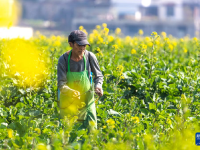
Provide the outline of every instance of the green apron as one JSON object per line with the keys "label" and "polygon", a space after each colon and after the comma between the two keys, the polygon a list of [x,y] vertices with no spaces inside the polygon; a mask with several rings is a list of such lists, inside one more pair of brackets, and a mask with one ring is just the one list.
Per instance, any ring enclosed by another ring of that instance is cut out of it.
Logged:
{"label": "green apron", "polygon": [[84,60],[84,71],[80,72],[70,72],[70,61],[71,51],[70,51],[68,59],[68,63],[67,82],[67,86],[68,86],[72,89],[76,90],[80,92],[80,99],[78,99],[71,96],[73,95],[65,95],[61,93],[60,94],[60,111],[61,117],[68,116],[78,116],[78,121],[82,122],[82,124],[80,128],[78,129],[87,128],[88,128],[91,123],[92,125],[92,127],[97,128],[97,121],[95,104],[94,99],[94,90],[91,85],[89,79],[88,75],[88,71],[86,69],[86,60],[85,55],[83,56]]}

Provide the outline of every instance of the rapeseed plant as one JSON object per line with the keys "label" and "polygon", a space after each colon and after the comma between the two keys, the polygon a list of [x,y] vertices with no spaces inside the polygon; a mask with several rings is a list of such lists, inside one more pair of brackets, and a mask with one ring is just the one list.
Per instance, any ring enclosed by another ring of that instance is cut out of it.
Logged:
{"label": "rapeseed plant", "polygon": [[5,42],[2,51],[2,55],[5,65],[6,74],[10,77],[16,79],[16,80],[15,84],[19,86],[26,87],[37,87],[41,85],[47,77],[48,73],[47,63],[47,59],[45,55],[45,53],[41,53],[38,49],[33,43],[25,41],[21,39],[16,39],[14,40],[10,40]]}
{"label": "rapeseed plant", "polygon": [[131,54],[136,54],[137,53],[135,49],[132,49],[131,52]]}
{"label": "rapeseed plant", "polygon": [[10,138],[14,137],[13,136],[13,130],[11,129],[7,129],[9,139]]}
{"label": "rapeseed plant", "polygon": [[107,28],[107,24],[105,23],[103,23],[102,26],[103,28]]}
{"label": "rapeseed plant", "polygon": [[120,28],[116,28],[115,30],[115,34],[118,35],[121,33],[121,29]]}
{"label": "rapeseed plant", "polygon": [[139,35],[143,35],[144,33],[142,29],[141,28],[138,32]]}

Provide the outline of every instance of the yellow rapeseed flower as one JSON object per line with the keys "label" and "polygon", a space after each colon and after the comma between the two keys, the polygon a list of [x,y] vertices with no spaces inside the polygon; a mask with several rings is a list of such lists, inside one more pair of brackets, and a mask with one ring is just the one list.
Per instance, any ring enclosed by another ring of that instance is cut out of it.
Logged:
{"label": "yellow rapeseed flower", "polygon": [[48,71],[47,68],[47,58],[44,53],[40,53],[42,52],[37,48],[35,44],[29,42],[21,39],[14,39],[9,41],[8,41],[2,49],[3,55],[2,55],[4,60],[6,60],[6,61],[9,66],[8,76],[11,78],[16,78],[17,80],[16,84],[19,86],[28,87],[33,86],[31,87],[36,87],[43,83],[47,76]]}
{"label": "yellow rapeseed flower", "polygon": [[35,130],[39,135],[41,132],[42,131],[38,128],[35,128]]}
{"label": "yellow rapeseed flower", "polygon": [[122,44],[122,39],[121,38],[117,38],[115,42],[119,45],[119,48]]}
{"label": "yellow rapeseed flower", "polygon": [[100,25],[96,25],[96,29],[99,29],[97,30],[101,29],[101,26]]}
{"label": "yellow rapeseed flower", "polygon": [[132,49],[131,52],[131,54],[136,54],[136,50],[134,49]]}
{"label": "yellow rapeseed flower", "polygon": [[171,125],[172,123],[171,119],[167,118],[167,121],[166,119],[167,124]]}
{"label": "yellow rapeseed flower", "polygon": [[104,41],[102,37],[100,35],[98,38],[97,44],[102,44]]}
{"label": "yellow rapeseed flower", "polygon": [[42,35],[41,35],[38,37],[42,40],[46,40],[46,36]]}
{"label": "yellow rapeseed flower", "polygon": [[164,40],[166,44],[170,44],[169,39],[170,38],[164,38]]}
{"label": "yellow rapeseed flower", "polygon": [[103,126],[103,129],[107,128],[105,127],[107,126]]}
{"label": "yellow rapeseed flower", "polygon": [[0,26],[7,27],[9,30],[10,26],[11,26],[17,22],[19,15],[19,11],[18,2],[15,0],[0,0],[0,15],[1,17]]}
{"label": "yellow rapeseed flower", "polygon": [[94,29],[93,32],[93,36],[96,36],[94,37],[98,36],[99,33],[98,30]]}
{"label": "yellow rapeseed flower", "polygon": [[90,44],[94,43],[94,39],[91,37],[90,36],[88,40]]}
{"label": "yellow rapeseed flower", "polygon": [[59,41],[62,39],[60,38],[62,37],[58,36],[55,38]]}
{"label": "yellow rapeseed flower", "polygon": [[88,31],[87,33],[86,29],[82,29],[82,31],[86,33],[86,35],[88,35]]}
{"label": "yellow rapeseed flower", "polygon": [[125,68],[121,65],[117,66],[116,70],[119,71],[123,71],[124,69]]}
{"label": "yellow rapeseed flower", "polygon": [[99,47],[98,46],[96,50],[99,52],[101,51]]}
{"label": "yellow rapeseed flower", "polygon": [[108,35],[109,31],[109,29],[108,28],[104,28],[104,34],[107,35]]}
{"label": "yellow rapeseed flower", "polygon": [[85,102],[81,102],[81,104],[80,108],[82,108],[86,106]]}
{"label": "yellow rapeseed flower", "polygon": [[117,49],[119,48],[118,45],[112,45],[112,48]]}
{"label": "yellow rapeseed flower", "polygon": [[110,123],[111,120],[109,118],[106,122],[106,123]]}
{"label": "yellow rapeseed flower", "polygon": [[33,137],[28,137],[30,136],[26,137],[26,141],[27,140],[30,145],[33,139]]}
{"label": "yellow rapeseed flower", "polygon": [[171,44],[168,46],[170,51],[173,51],[173,47],[174,48],[172,44]]}
{"label": "yellow rapeseed flower", "polygon": [[178,44],[174,41],[172,41],[172,44],[175,48],[177,45]]}
{"label": "yellow rapeseed flower", "polygon": [[139,123],[139,118],[137,117],[133,117],[131,118],[135,123]]}
{"label": "yellow rapeseed flower", "polygon": [[90,33],[89,36],[89,38],[95,38],[95,34],[94,33]]}
{"label": "yellow rapeseed flower", "polygon": [[115,123],[115,121],[113,120],[111,120],[110,125],[114,125]]}
{"label": "yellow rapeseed flower", "polygon": [[184,53],[187,53],[188,50],[185,48],[184,49]]}
{"label": "yellow rapeseed flower", "polygon": [[57,40],[57,42],[56,40],[53,44],[54,47],[57,47],[61,46],[61,42]]}
{"label": "yellow rapeseed flower", "polygon": [[160,41],[158,40],[156,40],[155,43],[158,47],[160,43]]}
{"label": "yellow rapeseed flower", "polygon": [[143,44],[140,44],[139,47],[141,50],[141,51],[145,53],[147,48],[147,45]]}
{"label": "yellow rapeseed flower", "polygon": [[149,37],[145,37],[145,41],[148,42],[152,41],[151,40],[151,38]]}
{"label": "yellow rapeseed flower", "polygon": [[108,37],[107,37],[109,42],[112,42],[114,39],[114,37],[109,35]]}
{"label": "yellow rapeseed flower", "polygon": [[109,125],[107,126],[111,126],[115,124],[115,121],[113,119],[109,119],[105,122]]}
{"label": "yellow rapeseed flower", "polygon": [[119,79],[119,80],[124,79],[125,79],[125,77],[121,75]]}
{"label": "yellow rapeseed flower", "polygon": [[142,29],[141,28],[138,32],[139,35],[143,35],[144,33]]}
{"label": "yellow rapeseed flower", "polygon": [[107,24],[105,22],[104,24],[103,22],[102,27],[107,28]]}
{"label": "yellow rapeseed flower", "polygon": [[131,37],[130,36],[126,36],[125,41],[126,43],[130,43],[131,41]]}
{"label": "yellow rapeseed flower", "polygon": [[193,39],[196,43],[198,40],[195,36]]}
{"label": "yellow rapeseed flower", "polygon": [[165,38],[166,38],[167,35],[166,32],[161,32],[162,37]]}
{"label": "yellow rapeseed flower", "polygon": [[155,31],[151,33],[152,36],[157,37],[158,36],[157,31],[156,33]]}
{"label": "yellow rapeseed flower", "polygon": [[143,47],[142,48],[146,50],[147,49],[147,45],[143,44]]}
{"label": "yellow rapeseed flower", "polygon": [[152,41],[151,43],[150,41],[147,45],[150,47],[154,46],[153,45]]}
{"label": "yellow rapeseed flower", "polygon": [[166,37],[165,39],[164,37],[164,41],[169,41],[169,38]]}
{"label": "yellow rapeseed flower", "polygon": [[79,30],[83,30],[85,28],[83,26],[79,26]]}
{"label": "yellow rapeseed flower", "polygon": [[103,44],[108,44],[108,42],[103,42]]}
{"label": "yellow rapeseed flower", "polygon": [[116,28],[115,32],[116,34],[120,34],[121,33],[121,29],[120,28]]}
{"label": "yellow rapeseed flower", "polygon": [[36,148],[38,150],[47,150],[47,146],[45,144],[41,143],[39,143]]}
{"label": "yellow rapeseed flower", "polygon": [[53,48],[49,49],[53,52],[54,52],[55,48]]}
{"label": "yellow rapeseed flower", "polygon": [[53,35],[49,38],[52,40],[56,40],[56,36],[54,35]]}
{"label": "yellow rapeseed flower", "polygon": [[99,56],[103,56],[103,53],[101,51],[97,53],[98,58]]}
{"label": "yellow rapeseed flower", "polygon": [[13,130],[11,129],[7,129],[9,139],[10,138],[14,137],[13,136]]}

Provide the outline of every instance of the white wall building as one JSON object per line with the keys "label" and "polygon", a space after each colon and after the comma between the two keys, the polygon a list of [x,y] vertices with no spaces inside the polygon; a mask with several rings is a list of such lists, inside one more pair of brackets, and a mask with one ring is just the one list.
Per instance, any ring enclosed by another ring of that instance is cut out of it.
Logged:
{"label": "white wall building", "polygon": [[[158,32],[164,31],[168,33],[178,37],[182,37],[188,34],[194,36],[196,31],[200,31],[200,0],[122,0],[124,1],[118,0],[111,0],[111,6],[117,9],[118,19],[125,24],[125,27],[122,27],[125,32],[130,33],[136,33],[137,29],[141,28],[146,32],[144,33],[150,34],[154,30]],[[132,23],[132,28],[131,26]]]}
{"label": "white wall building", "polygon": [[96,25],[100,25],[103,23],[107,23],[110,30],[114,30],[118,27],[120,27],[125,35],[133,36],[133,35],[137,34],[138,30],[142,29],[146,35],[150,35],[154,31],[160,32],[164,31],[168,34],[171,34],[177,37],[181,37],[185,36],[189,34],[191,37],[195,36],[196,31],[200,32],[200,0],[72,0],[68,1],[62,0],[57,1],[53,0],[45,0],[38,2],[24,1],[23,7],[24,9],[23,17],[26,19],[40,19],[54,21],[58,24],[57,29],[60,29],[61,27],[69,32],[72,30],[76,29],[81,25],[90,32]]}

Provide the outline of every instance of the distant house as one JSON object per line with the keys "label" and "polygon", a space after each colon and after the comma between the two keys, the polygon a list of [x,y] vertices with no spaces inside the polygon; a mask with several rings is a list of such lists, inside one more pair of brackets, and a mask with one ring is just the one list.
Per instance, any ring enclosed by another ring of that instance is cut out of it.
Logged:
{"label": "distant house", "polygon": [[[156,31],[159,33],[164,31],[177,37],[182,37],[187,35],[194,36],[196,31],[200,31],[200,0],[138,0],[136,1],[130,0],[67,0],[23,0],[23,19],[40,19],[48,21],[52,21],[56,23],[55,28],[67,31],[72,31],[70,30],[77,29],[81,24],[90,32],[97,24],[107,23],[110,30],[115,30],[115,28],[120,27],[125,35],[133,35],[137,34],[138,30],[143,29],[145,34],[150,35],[152,31]],[[147,7],[145,6],[145,2],[150,2],[150,5]]]}
{"label": "distant house", "polygon": [[[124,1],[116,0],[112,0],[111,6],[117,10],[118,18],[116,22],[111,23],[119,25],[118,21],[119,21],[123,32],[127,34],[128,33],[133,35],[137,33],[139,29],[143,29],[145,34],[150,35],[152,31],[156,31],[159,33],[163,31],[167,32],[167,33],[177,37],[182,37],[187,35],[194,36],[196,31],[200,32],[200,0],[144,0],[142,3],[142,0],[135,1],[129,0],[122,0]],[[146,7],[141,4],[146,1],[151,1],[150,6]]]}

